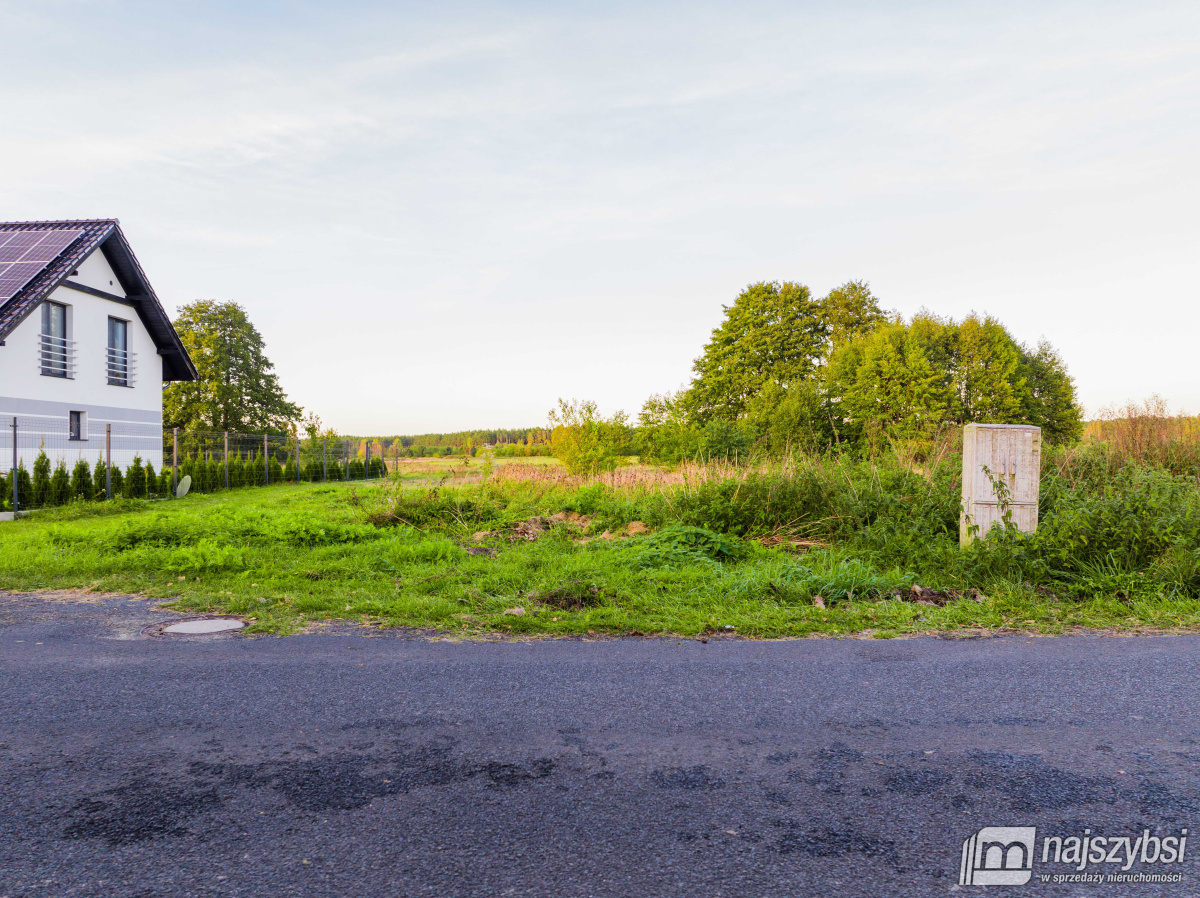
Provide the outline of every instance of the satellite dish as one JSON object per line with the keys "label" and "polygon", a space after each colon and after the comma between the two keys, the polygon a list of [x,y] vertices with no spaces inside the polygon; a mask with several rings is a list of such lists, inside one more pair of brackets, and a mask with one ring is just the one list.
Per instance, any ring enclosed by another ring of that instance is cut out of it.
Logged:
{"label": "satellite dish", "polygon": [[185,475],[179,483],[176,490],[175,495],[177,499],[182,499],[188,494],[192,481],[191,475]]}

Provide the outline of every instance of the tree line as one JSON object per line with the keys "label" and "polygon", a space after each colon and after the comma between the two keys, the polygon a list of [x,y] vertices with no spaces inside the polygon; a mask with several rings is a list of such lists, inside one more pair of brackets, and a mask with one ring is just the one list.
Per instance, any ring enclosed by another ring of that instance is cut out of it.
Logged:
{"label": "tree line", "polygon": [[[686,459],[743,459],[753,454],[835,451],[876,453],[894,447],[918,456],[948,429],[968,422],[1036,424],[1050,444],[1070,444],[1082,436],[1083,418],[1073,382],[1059,354],[1047,341],[1025,346],[992,316],[972,314],[958,321],[922,311],[908,319],[883,309],[865,281],[850,281],[817,298],[800,282],[765,281],[751,284],[735,298],[694,363],[692,383],[676,392],[651,395],[632,424],[624,413],[603,419],[592,402],[560,402],[545,428],[486,429],[383,437],[355,437],[359,456],[404,457],[475,455],[485,447],[500,457],[554,453],[574,470],[609,470],[630,454],[658,463],[677,463]],[[312,439],[340,437],[287,398],[266,355],[262,337],[239,305],[205,300],[186,305],[174,323],[200,374],[194,383],[171,383],[164,392],[164,425],[188,430],[295,433]]]}
{"label": "tree line", "polygon": [[918,456],[933,446],[944,431],[968,422],[1038,424],[1049,444],[1069,444],[1081,438],[1084,420],[1072,379],[1056,350],[1045,340],[1032,347],[1019,343],[995,317],[972,314],[957,322],[924,310],[908,320],[883,309],[865,281],[850,281],[815,299],[806,285],[792,282],[761,282],[749,285],[724,311],[724,318],[693,365],[694,379],[684,390],[649,397],[632,427],[623,412],[607,420],[597,415],[594,403],[562,403],[552,414],[554,448],[581,470],[612,468],[623,454],[634,453],[651,462],[676,463],[685,459],[743,459],[755,453],[779,456],[791,451],[848,451],[873,453],[895,447]]}

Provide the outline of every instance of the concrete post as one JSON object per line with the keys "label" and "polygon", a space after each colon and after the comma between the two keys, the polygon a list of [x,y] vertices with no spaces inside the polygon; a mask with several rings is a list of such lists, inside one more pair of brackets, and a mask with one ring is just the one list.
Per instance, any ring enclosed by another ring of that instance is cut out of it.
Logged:
{"label": "concrete post", "polygon": [[268,444],[268,435],[264,434],[263,454],[264,468],[264,485],[269,485],[269,462],[268,453],[269,449]]}
{"label": "concrete post", "polygon": [[225,489],[230,490],[229,457],[229,437],[228,432],[224,432],[224,469]]}
{"label": "concrete post", "polygon": [[327,438],[324,438],[322,443],[323,453],[323,481],[328,481],[328,455]]}
{"label": "concrete post", "polygon": [[977,526],[977,536],[985,538],[994,523],[1003,526],[1006,513],[1013,523],[1023,532],[1033,532],[1037,529],[1040,476],[1041,433],[1039,427],[1026,425],[967,424],[963,433],[962,506],[960,517],[960,543],[966,545],[972,541],[972,525]]}
{"label": "concrete post", "polygon": [[172,477],[172,498],[176,493],[178,485],[178,428],[173,428]]}
{"label": "concrete post", "polygon": [[300,463],[300,441],[297,433],[295,440],[296,461],[295,478],[297,483],[302,482]]}

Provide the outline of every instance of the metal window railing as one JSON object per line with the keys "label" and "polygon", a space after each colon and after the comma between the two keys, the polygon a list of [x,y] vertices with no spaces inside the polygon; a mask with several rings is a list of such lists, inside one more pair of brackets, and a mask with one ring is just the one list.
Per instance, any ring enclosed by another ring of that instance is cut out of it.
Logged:
{"label": "metal window railing", "polygon": [[111,385],[134,387],[136,378],[136,353],[109,347],[107,351],[107,382]]}
{"label": "metal window railing", "polygon": [[73,379],[75,375],[75,342],[59,337],[41,333],[39,340],[39,363],[41,375]]}

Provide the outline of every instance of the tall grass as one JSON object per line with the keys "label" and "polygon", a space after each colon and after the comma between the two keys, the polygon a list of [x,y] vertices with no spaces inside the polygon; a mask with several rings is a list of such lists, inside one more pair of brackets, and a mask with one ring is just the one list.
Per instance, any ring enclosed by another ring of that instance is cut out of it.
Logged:
{"label": "tall grass", "polygon": [[[1157,465],[1175,473],[1200,475],[1200,417],[1171,413],[1165,400],[1156,395],[1140,403],[1130,401],[1121,407],[1112,406],[1102,409],[1096,420],[1089,422],[1080,448],[1102,459],[1111,471],[1128,463]],[[1064,460],[1069,464],[1078,450],[1068,453]]]}

